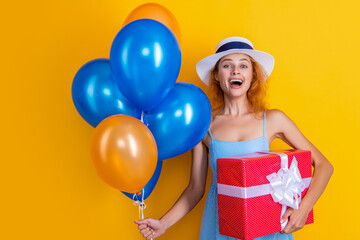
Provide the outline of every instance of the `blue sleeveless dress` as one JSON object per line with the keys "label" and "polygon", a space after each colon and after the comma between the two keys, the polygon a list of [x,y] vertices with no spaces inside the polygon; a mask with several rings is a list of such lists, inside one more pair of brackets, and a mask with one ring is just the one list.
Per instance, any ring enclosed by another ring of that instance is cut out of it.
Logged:
{"label": "blue sleeveless dress", "polygon": [[[209,149],[209,163],[212,174],[212,182],[209,189],[205,207],[204,209],[199,240],[235,240],[235,238],[229,237],[219,234],[218,209],[217,186],[217,177],[216,162],[217,158],[228,157],[237,155],[246,154],[262,151],[269,151],[269,143],[265,135],[266,119],[266,112],[265,110],[263,128],[264,128],[262,137],[247,141],[235,142],[230,142],[220,141],[213,138],[209,129],[209,134],[211,138]],[[275,233],[255,239],[257,240],[293,240],[292,234],[287,235],[285,234]]]}

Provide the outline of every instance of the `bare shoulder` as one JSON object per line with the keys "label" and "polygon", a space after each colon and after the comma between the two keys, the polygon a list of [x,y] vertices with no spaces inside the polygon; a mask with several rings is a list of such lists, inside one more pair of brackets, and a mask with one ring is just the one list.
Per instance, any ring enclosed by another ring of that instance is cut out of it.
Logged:
{"label": "bare shoulder", "polygon": [[205,136],[200,143],[204,145],[208,151],[208,149],[211,141],[211,138],[209,134],[209,132],[207,132]]}
{"label": "bare shoulder", "polygon": [[268,139],[272,140],[275,138],[283,138],[283,136],[282,135],[290,130],[296,129],[296,126],[294,122],[282,111],[278,109],[268,109],[267,112],[266,118],[267,124],[267,133]]}
{"label": "bare shoulder", "polygon": [[288,118],[286,114],[282,111],[278,109],[268,109],[267,112],[267,118],[268,120],[272,120],[276,121],[281,120]]}
{"label": "bare shoulder", "polygon": [[266,119],[269,123],[270,124],[275,127],[276,126],[280,127],[293,122],[292,121],[283,111],[282,111],[278,109],[269,109],[268,111],[267,109],[267,114]]}
{"label": "bare shoulder", "polygon": [[210,138],[209,130],[212,128],[214,121],[215,118],[213,114],[212,118],[209,128],[206,134],[202,140],[201,143],[205,145],[208,150],[211,140],[211,136]]}
{"label": "bare shoulder", "polygon": [[213,113],[210,125],[208,130],[205,136],[202,141],[208,149],[210,144],[212,137],[211,139],[210,133],[211,131],[211,133],[217,130],[219,126],[221,126],[223,124],[224,120],[224,116],[220,114],[215,114]]}

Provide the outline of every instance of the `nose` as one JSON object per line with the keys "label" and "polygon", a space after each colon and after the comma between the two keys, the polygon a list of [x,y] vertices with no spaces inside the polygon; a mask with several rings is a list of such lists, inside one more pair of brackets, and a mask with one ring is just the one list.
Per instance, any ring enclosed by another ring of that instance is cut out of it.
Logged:
{"label": "nose", "polygon": [[232,73],[230,74],[235,75],[239,74],[239,69],[236,67],[234,67]]}

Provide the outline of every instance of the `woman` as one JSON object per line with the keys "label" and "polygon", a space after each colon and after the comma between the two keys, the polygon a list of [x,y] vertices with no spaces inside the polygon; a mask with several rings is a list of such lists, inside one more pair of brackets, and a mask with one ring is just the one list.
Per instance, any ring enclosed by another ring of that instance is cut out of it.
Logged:
{"label": "woman", "polygon": [[264,99],[265,95],[265,81],[270,74],[274,66],[274,60],[272,56],[261,51],[253,50],[253,45],[249,40],[239,37],[231,37],[223,40],[216,46],[216,53],[201,60],[197,65],[197,72],[202,81],[209,85],[213,109],[213,119],[208,133],[204,138],[193,150],[193,157],[191,178],[188,186],[171,209],[159,220],[149,218],[136,222],[142,235],[147,239],[155,238],[161,235],[169,228],[189,212],[200,200],[204,195],[209,153],[209,162],[212,172],[212,181],[205,206],[200,234],[200,240],[223,239],[235,239],[219,234],[217,201],[216,170],[216,159],[218,158],[269,150],[269,143],[277,137],[296,149],[310,150],[312,154],[312,162],[315,169],[310,187],[301,202],[298,210],[288,208],[281,221],[288,219],[288,224],[281,233],[276,233],[261,237],[256,239],[293,239],[292,233],[302,228],[310,211],[324,190],[333,172],[333,167],[325,157],[303,135],[291,119],[279,110],[266,110]]}

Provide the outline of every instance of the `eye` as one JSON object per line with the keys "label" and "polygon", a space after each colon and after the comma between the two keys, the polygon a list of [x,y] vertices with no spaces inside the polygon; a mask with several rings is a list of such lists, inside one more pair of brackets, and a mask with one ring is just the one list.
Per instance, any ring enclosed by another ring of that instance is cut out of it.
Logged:
{"label": "eye", "polygon": [[245,65],[241,65],[240,68],[245,69],[249,67]]}
{"label": "eye", "polygon": [[225,68],[229,68],[232,67],[228,64],[226,64],[222,67]]}

